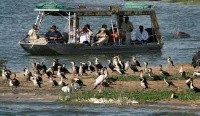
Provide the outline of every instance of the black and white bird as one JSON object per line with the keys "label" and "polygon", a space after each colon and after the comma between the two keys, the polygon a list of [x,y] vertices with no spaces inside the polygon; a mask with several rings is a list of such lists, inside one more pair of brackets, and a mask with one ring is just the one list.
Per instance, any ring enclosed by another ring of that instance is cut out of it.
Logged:
{"label": "black and white bird", "polygon": [[5,67],[3,67],[2,70],[2,78],[4,82],[9,79],[10,79],[11,71],[9,70]]}
{"label": "black and white bird", "polygon": [[171,57],[168,57],[167,61],[168,63],[168,67],[174,66],[174,62],[172,61]]}
{"label": "black and white bird", "polygon": [[88,69],[90,72],[94,72],[95,71],[95,67],[93,66],[91,61],[88,61]]}
{"label": "black and white bird", "polygon": [[62,71],[65,75],[66,74],[70,73],[68,69],[67,70],[66,65],[67,64],[63,63],[61,69],[61,73]]}
{"label": "black and white bird", "polygon": [[[54,59],[53,62],[52,66],[54,71],[57,71],[58,70],[58,66],[61,66],[61,64],[60,64],[58,59]],[[54,73],[53,72],[53,74],[54,74]]]}
{"label": "black and white bird", "polygon": [[13,79],[11,78],[9,78],[10,82],[9,80],[9,86],[11,87],[13,88],[11,89],[16,88],[20,85],[20,83],[18,79],[16,79],[16,73],[13,73],[14,77]]}
{"label": "black and white bird", "polygon": [[186,84],[190,90],[191,81],[192,83],[193,79],[194,78],[189,77],[188,78],[186,81]]}
{"label": "black and white bird", "polygon": [[186,73],[183,69],[183,65],[181,65],[181,67],[179,71],[179,72],[181,76],[182,77],[186,77]]}
{"label": "black and white bird", "polygon": [[57,76],[60,78],[63,77],[61,78],[66,78],[65,74],[63,73],[65,72],[61,72],[61,66],[58,66],[57,72]]}
{"label": "black and white bird", "polygon": [[160,67],[160,74],[165,77],[169,77],[170,75],[167,71],[163,71],[162,66],[163,65],[159,65]]}
{"label": "black and white bird", "polygon": [[116,67],[115,65],[114,71],[118,72],[121,76],[122,75],[126,73],[125,72],[124,70],[120,68],[121,67],[117,65]]}
{"label": "black and white bird", "polygon": [[24,74],[26,81],[29,81],[31,76],[32,76],[32,74],[29,70],[29,67],[27,65],[24,69]]}
{"label": "black and white bird", "polygon": [[48,78],[52,77],[54,72],[53,69],[53,67],[49,67],[46,71],[46,74]]}
{"label": "black and white bird", "polygon": [[195,71],[193,74],[193,76],[198,77],[200,77],[200,72],[199,71]]}
{"label": "black and white bird", "polygon": [[97,57],[95,57],[95,63],[94,61],[95,70],[97,71],[103,68],[102,64],[100,63]]}
{"label": "black and white bird", "polygon": [[200,89],[195,86],[194,86],[193,82],[193,78],[192,80],[191,78],[190,89],[192,89],[195,93],[200,92]]}
{"label": "black and white bird", "polygon": [[77,78],[73,78],[73,80],[77,83],[82,87],[82,86],[86,86],[81,79]]}
{"label": "black and white bird", "polygon": [[143,76],[143,70],[141,70],[140,73],[140,78],[141,86],[144,90],[145,89],[149,88],[148,85],[147,79],[144,77]]}
{"label": "black and white bird", "polygon": [[164,81],[168,87],[172,86],[176,87],[172,81],[170,80],[166,80],[164,77]]}
{"label": "black and white bird", "polygon": [[139,67],[141,67],[140,62],[135,58],[137,57],[132,56],[132,58],[133,64]]}
{"label": "black and white bird", "polygon": [[112,60],[107,60],[108,62],[108,66],[111,71],[114,72],[114,68],[115,68],[112,62],[110,61]]}
{"label": "black and white bird", "polygon": [[32,81],[35,88],[36,89],[41,88],[41,83],[42,85],[41,81],[38,80],[36,76],[31,76],[30,80]]}
{"label": "black and white bird", "polygon": [[107,78],[108,74],[107,68],[105,67],[103,68],[104,74],[99,75],[95,81],[94,85],[94,89],[96,89],[99,85],[100,87],[100,89],[105,78]]}

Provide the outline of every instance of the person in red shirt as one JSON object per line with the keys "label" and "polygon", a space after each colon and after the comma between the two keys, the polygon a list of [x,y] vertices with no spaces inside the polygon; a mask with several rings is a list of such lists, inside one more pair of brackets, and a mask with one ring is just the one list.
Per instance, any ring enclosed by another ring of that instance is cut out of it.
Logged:
{"label": "person in red shirt", "polygon": [[113,45],[114,44],[119,44],[119,33],[118,33],[116,25],[114,23],[113,28],[110,29],[110,35],[108,43],[109,41],[109,44]]}

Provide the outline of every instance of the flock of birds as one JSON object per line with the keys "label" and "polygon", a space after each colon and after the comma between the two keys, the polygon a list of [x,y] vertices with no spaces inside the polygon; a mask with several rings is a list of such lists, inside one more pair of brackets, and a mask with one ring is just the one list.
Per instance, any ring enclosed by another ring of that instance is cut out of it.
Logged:
{"label": "flock of birds", "polygon": [[[112,84],[114,84],[117,79],[109,77],[108,69],[119,74],[119,75],[123,75],[127,73],[128,69],[133,71],[133,73],[138,72],[140,73],[139,78],[141,85],[142,89],[147,89],[149,88],[149,84],[144,74],[146,74],[155,81],[158,80],[163,80],[163,76],[164,77],[164,81],[168,87],[172,86],[176,87],[176,86],[171,80],[167,80],[168,77],[171,76],[169,72],[165,71],[162,69],[162,65],[159,65],[160,69],[160,74],[158,75],[154,73],[153,72],[152,68],[148,68],[148,62],[142,62],[144,63],[144,67],[142,67],[140,63],[136,58],[132,56],[131,58],[132,59],[125,62],[122,61],[119,56],[115,56],[111,59],[113,60],[108,60],[108,66],[104,67],[99,61],[97,57],[96,56],[95,60],[93,64],[90,60],[88,63],[84,62],[80,62],[78,67],[73,60],[71,63],[71,68],[70,72],[66,67],[66,64],[61,64],[58,59],[54,59],[52,66],[48,68],[44,63],[36,62],[32,63],[32,71],[30,71],[28,66],[27,65],[24,69],[24,73],[25,81],[32,81],[33,86],[34,84],[35,89],[38,89],[42,87],[44,75],[49,79],[49,84],[53,87],[60,86],[61,90],[64,92],[70,92],[74,90],[80,89],[81,87],[86,86],[80,78],[75,78],[71,79],[70,83],[68,84],[63,81],[70,78],[66,78],[68,74],[76,75],[80,77],[83,75],[87,75],[90,73],[94,73],[96,76],[96,81],[95,79],[93,88],[95,89],[100,88],[97,90],[101,90],[102,87],[108,87]],[[16,77],[16,73],[12,73],[10,70],[3,66],[2,71],[2,78],[4,83],[8,82],[12,89],[15,88],[19,87],[20,83],[20,82]],[[193,78],[186,76],[186,73],[183,68],[183,65],[181,65],[179,72],[181,76],[187,78],[186,83],[188,87],[196,92],[200,92],[200,89],[194,86],[193,79]],[[174,66],[172,59],[169,56],[167,60],[168,64],[169,69],[170,68]],[[193,73],[193,76],[200,76],[200,72],[197,71]],[[60,79],[60,81],[56,81],[55,77]],[[13,74],[13,77],[11,77],[11,74]]]}

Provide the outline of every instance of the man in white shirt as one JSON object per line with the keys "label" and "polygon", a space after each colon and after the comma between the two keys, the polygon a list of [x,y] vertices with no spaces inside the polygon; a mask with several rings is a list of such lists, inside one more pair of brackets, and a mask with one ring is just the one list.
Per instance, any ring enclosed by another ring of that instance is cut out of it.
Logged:
{"label": "man in white shirt", "polygon": [[123,22],[121,26],[122,30],[122,32],[126,34],[126,36],[125,40],[123,40],[121,41],[127,43],[125,44],[130,44],[131,38],[131,33],[133,30],[133,24],[129,21],[129,17],[125,17],[125,22]]}
{"label": "man in white shirt", "polygon": [[139,27],[139,31],[137,31],[135,35],[136,37],[136,41],[142,42],[143,43],[147,42],[147,40],[149,37],[148,33],[145,29],[144,31],[144,28],[141,24]]}
{"label": "man in white shirt", "polygon": [[25,40],[28,36],[31,42],[32,39],[33,40],[40,38],[39,37],[38,33],[38,29],[37,25],[33,25],[33,28],[29,30],[28,34],[26,36],[23,40]]}

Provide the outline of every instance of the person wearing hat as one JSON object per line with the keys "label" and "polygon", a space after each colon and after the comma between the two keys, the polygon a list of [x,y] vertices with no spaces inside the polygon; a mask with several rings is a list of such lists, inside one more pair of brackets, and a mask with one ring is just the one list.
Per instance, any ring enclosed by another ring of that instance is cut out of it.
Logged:
{"label": "person wearing hat", "polygon": [[129,16],[125,17],[125,21],[123,22],[121,26],[122,30],[122,33],[126,35],[125,38],[123,38],[122,42],[127,44],[128,46],[130,44],[131,38],[131,33],[133,30],[133,24],[129,21],[129,17],[127,17]]}
{"label": "person wearing hat", "polygon": [[99,45],[100,46],[105,44],[108,43],[109,37],[106,33],[106,29],[105,28],[101,28],[101,32],[96,35],[96,38],[99,40],[97,41],[96,42],[92,44],[92,46]]}
{"label": "person wearing hat", "polygon": [[112,28],[110,29],[110,33],[109,42],[108,40],[109,44],[113,45],[111,44],[118,44],[119,42],[119,34],[117,30],[117,26],[114,24]]}
{"label": "person wearing hat", "polygon": [[50,32],[49,30],[45,35],[45,38],[49,40],[62,40],[62,34],[58,31],[56,30],[56,26],[54,25],[50,28]]}
{"label": "person wearing hat", "polygon": [[39,38],[38,30],[38,26],[37,25],[33,25],[33,28],[29,30],[29,31],[26,36],[23,40],[24,40],[29,37],[30,40],[34,40]]}

